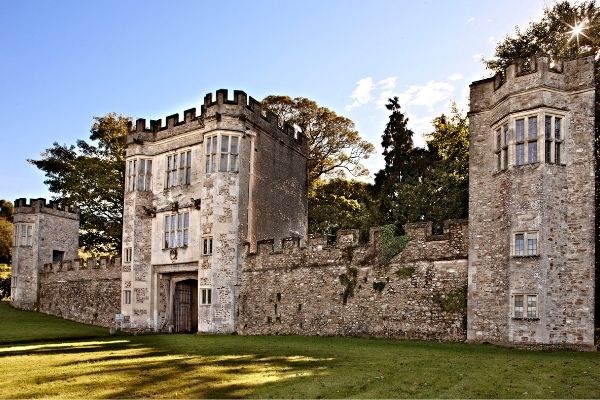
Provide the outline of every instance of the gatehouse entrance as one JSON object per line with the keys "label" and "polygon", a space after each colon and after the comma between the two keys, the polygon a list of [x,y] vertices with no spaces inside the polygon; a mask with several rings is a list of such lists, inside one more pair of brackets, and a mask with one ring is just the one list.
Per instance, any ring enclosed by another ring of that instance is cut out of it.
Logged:
{"label": "gatehouse entrance", "polygon": [[173,304],[173,314],[174,332],[197,332],[198,328],[198,287],[197,280],[193,279],[187,279],[176,283]]}

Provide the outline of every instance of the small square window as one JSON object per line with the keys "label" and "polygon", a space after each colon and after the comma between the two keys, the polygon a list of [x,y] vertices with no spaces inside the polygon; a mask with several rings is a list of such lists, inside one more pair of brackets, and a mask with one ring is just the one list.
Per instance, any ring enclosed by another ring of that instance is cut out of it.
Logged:
{"label": "small square window", "polygon": [[210,288],[201,288],[201,292],[200,294],[201,300],[201,304],[204,305],[208,305],[212,304],[212,289]]}
{"label": "small square window", "polygon": [[538,256],[538,234],[535,230],[530,232],[520,232],[514,234],[513,248],[512,255],[517,257],[526,256]]}

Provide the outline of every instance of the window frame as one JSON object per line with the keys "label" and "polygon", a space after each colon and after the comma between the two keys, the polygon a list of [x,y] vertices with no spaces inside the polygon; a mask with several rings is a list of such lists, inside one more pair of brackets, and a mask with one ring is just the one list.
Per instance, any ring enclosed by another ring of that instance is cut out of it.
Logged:
{"label": "window frame", "polygon": [[[512,248],[511,255],[513,257],[521,258],[524,257],[539,257],[540,253],[539,248],[539,231],[517,231],[512,233],[511,248]],[[522,254],[518,254],[517,241],[517,236],[523,236],[522,249]],[[535,251],[530,252],[530,240],[534,240],[535,246]]]}
{"label": "window frame", "polygon": [[[521,320],[538,320],[540,315],[539,310],[539,297],[537,293],[527,292],[518,292],[512,294],[511,299],[511,318]],[[534,305],[531,305],[531,300],[534,300]],[[519,305],[517,307],[517,301],[520,300]]]}
{"label": "window frame", "polygon": [[163,223],[163,250],[168,250],[178,248],[187,248],[189,245],[189,236],[190,214],[189,210],[177,213],[168,213],[164,214]]}
{"label": "window frame", "polygon": [[204,236],[202,239],[202,246],[201,250],[203,256],[210,256],[213,254],[214,246],[214,241],[212,236]]}
{"label": "window frame", "polygon": [[[513,167],[521,167],[527,165],[533,165],[541,163],[565,166],[565,147],[567,132],[567,114],[553,109],[543,107],[538,109],[514,113],[506,117],[497,123],[491,126],[494,138],[495,171],[500,172]],[[510,159],[513,165],[508,165]],[[499,148],[499,139],[502,144]]]}
{"label": "window frame", "polygon": [[199,305],[204,306],[210,306],[212,305],[213,293],[212,287],[205,286],[201,286],[200,288],[199,286],[199,297],[198,301]]}
{"label": "window frame", "polygon": [[124,262],[127,263],[131,263],[132,261],[132,247],[126,247],[124,250]]}
{"label": "window frame", "polygon": [[178,186],[191,185],[192,155],[191,147],[187,149],[178,149],[177,151],[171,152],[165,155],[165,189],[170,189]]}
{"label": "window frame", "polygon": [[127,289],[123,290],[123,304],[128,305],[132,304],[131,303],[131,291],[130,289]]}
{"label": "window frame", "polygon": [[128,159],[126,163],[125,182],[125,186],[126,192],[143,191],[152,191],[152,158],[134,158],[132,159]]}
{"label": "window frame", "polygon": [[205,155],[205,173],[224,172],[228,172],[235,173],[239,172],[239,158],[242,135],[226,133],[228,134],[219,133],[205,137],[206,143],[204,147]]}
{"label": "window frame", "polygon": [[33,228],[33,224],[27,223],[14,223],[13,239],[13,243],[14,247],[31,247],[33,244],[33,233],[32,235]]}

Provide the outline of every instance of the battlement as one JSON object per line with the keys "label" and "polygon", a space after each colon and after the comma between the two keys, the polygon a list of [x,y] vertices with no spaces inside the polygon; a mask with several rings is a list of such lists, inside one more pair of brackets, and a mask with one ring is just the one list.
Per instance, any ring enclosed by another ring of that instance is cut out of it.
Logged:
{"label": "battlement", "polygon": [[497,73],[493,77],[473,82],[470,86],[471,90],[470,99],[470,114],[490,108],[513,95],[540,88],[567,91],[594,89],[594,60],[593,56],[578,58],[570,60],[553,58],[545,55],[539,55],[520,59],[511,64],[505,69]]}
{"label": "battlement", "polygon": [[184,111],[182,121],[179,113],[170,115],[165,118],[165,124],[162,123],[162,119],[150,120],[150,125],[146,126],[146,119],[142,118],[136,119],[135,124],[129,123],[128,143],[139,141],[157,141],[157,133],[178,127],[188,126],[195,129],[203,127],[206,120],[214,118],[217,122],[221,121],[224,114],[238,118],[247,125],[253,125],[258,127],[262,130],[286,139],[288,143],[307,149],[307,140],[304,134],[288,124],[280,124],[277,115],[267,110],[263,110],[261,103],[241,90],[234,90],[233,98],[229,98],[228,89],[218,89],[213,99],[213,93],[207,93],[204,98],[204,103],[201,107],[199,116],[196,108],[191,108]]}
{"label": "battlement", "polygon": [[97,258],[89,258],[87,259],[79,258],[72,260],[68,260],[57,263],[47,263],[43,265],[42,272],[46,274],[53,273],[58,273],[72,271],[99,270],[112,269],[120,269],[121,265],[121,257],[108,257],[104,256]]}
{"label": "battlement", "polygon": [[[380,234],[382,227],[374,227],[370,229],[368,243],[361,245],[359,239],[359,229],[342,229],[336,232],[335,237],[319,234],[309,235],[305,248],[301,246],[300,237],[289,237],[281,240],[279,250],[275,250],[275,241],[271,239],[261,240],[256,243],[256,252],[250,252],[250,244],[246,242],[246,252],[249,256],[292,253],[300,251],[315,252],[325,251],[333,249],[344,249],[357,247],[378,248],[380,239]],[[443,234],[433,235],[433,222],[408,223],[404,225],[405,232],[410,237],[412,242],[419,243],[421,247],[426,247],[428,242],[443,242],[454,249],[453,253],[466,255],[466,249],[468,238],[468,220],[445,220]]]}
{"label": "battlement", "polygon": [[46,203],[46,199],[42,198],[34,199],[30,199],[28,203],[26,198],[20,198],[15,200],[14,205],[14,214],[21,214],[44,213],[50,213],[71,218],[79,218],[79,209],[76,207],[69,207],[59,202],[53,201]]}

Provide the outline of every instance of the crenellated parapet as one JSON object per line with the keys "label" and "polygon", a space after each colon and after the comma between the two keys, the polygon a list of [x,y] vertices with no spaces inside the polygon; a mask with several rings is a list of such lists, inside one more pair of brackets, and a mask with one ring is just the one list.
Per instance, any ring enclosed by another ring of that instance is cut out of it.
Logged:
{"label": "crenellated parapet", "polygon": [[[474,82],[470,85],[471,90],[470,101],[470,114],[474,114],[488,109],[517,95],[525,94],[536,89],[556,90],[565,91],[588,90],[594,88],[594,60],[593,56],[570,60],[554,58],[542,55],[519,59],[492,77]],[[531,99],[531,107],[541,107],[549,105],[547,96]]]}
{"label": "crenellated parapet", "polygon": [[69,207],[59,202],[51,201],[47,203],[45,198],[31,199],[28,201],[24,198],[15,199],[14,206],[14,214],[28,214],[45,213],[72,219],[79,219],[79,209],[76,207]]}
{"label": "crenellated parapet", "polygon": [[[433,234],[433,222],[408,223],[403,226],[405,231],[411,240],[402,253],[406,253],[404,257],[412,260],[437,258],[441,259],[466,258],[468,241],[468,220],[445,220],[443,234]],[[368,253],[378,249],[380,244],[381,227],[370,228],[369,241],[365,244],[360,243],[358,229],[344,229],[337,231],[335,236],[329,236],[321,234],[313,234],[309,236],[305,246],[301,246],[300,238],[292,237],[282,239],[280,243],[276,243],[272,238],[256,242],[256,252],[250,252],[250,244],[246,242],[246,255],[250,257],[297,253],[314,254],[336,250],[346,251],[355,249],[363,253]]]}
{"label": "crenellated parapet", "polygon": [[111,269],[120,271],[121,265],[121,257],[111,257],[103,256],[98,258],[79,258],[72,260],[68,260],[56,263],[47,263],[43,265],[42,272],[46,274],[73,271],[79,271],[102,270]]}
{"label": "crenellated parapet", "polygon": [[130,122],[127,144],[142,143],[146,141],[155,141],[165,137],[196,129],[203,129],[210,122],[214,123],[217,128],[223,123],[226,117],[236,119],[248,130],[259,129],[268,133],[279,140],[304,152],[308,153],[308,142],[304,134],[288,124],[281,124],[275,114],[270,111],[263,109],[260,102],[249,96],[244,91],[234,90],[233,98],[229,98],[228,89],[218,89],[214,98],[212,93],[205,94],[204,103],[200,108],[199,115],[196,108],[191,108],[183,111],[183,117],[180,121],[180,113],[167,116],[163,125],[162,119],[150,120],[148,127],[144,118],[137,119],[134,124]]}

